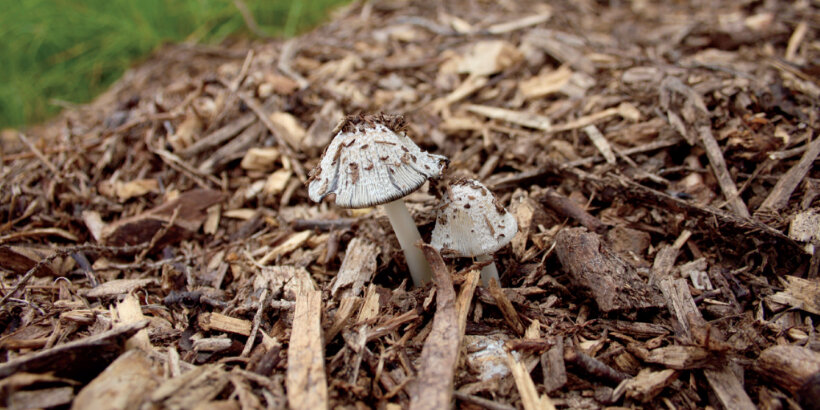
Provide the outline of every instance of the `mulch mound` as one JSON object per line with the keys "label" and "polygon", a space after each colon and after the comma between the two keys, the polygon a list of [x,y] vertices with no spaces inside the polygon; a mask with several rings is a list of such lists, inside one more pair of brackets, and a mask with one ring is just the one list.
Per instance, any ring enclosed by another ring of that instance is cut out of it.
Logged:
{"label": "mulch mound", "polygon": [[[820,340],[813,322],[820,314],[820,235],[818,105],[820,98],[820,22],[812,2],[529,2],[454,1],[439,5],[423,1],[381,1],[352,5],[323,27],[292,40],[218,46],[170,45],[130,72],[96,102],[67,111],[56,120],[21,133],[5,130],[0,141],[0,269],[2,280],[0,403],[9,408],[72,406],[79,408],[404,408],[598,408],[605,406],[653,408],[792,408],[817,406]],[[304,183],[346,115],[403,114],[405,131],[422,148],[451,159],[446,175],[404,198],[425,241],[429,242],[440,200],[451,182],[469,177],[481,181],[516,218],[520,232],[493,257],[501,275],[501,286],[479,284],[478,271],[486,262],[452,257],[420,244],[434,272],[434,284],[413,289],[401,249],[381,207],[351,210],[310,202]]]}

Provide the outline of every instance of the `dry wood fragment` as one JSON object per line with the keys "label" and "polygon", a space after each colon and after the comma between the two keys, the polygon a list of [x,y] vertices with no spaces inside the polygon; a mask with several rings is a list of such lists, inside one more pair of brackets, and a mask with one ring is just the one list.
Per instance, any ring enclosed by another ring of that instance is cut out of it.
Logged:
{"label": "dry wood fragment", "polygon": [[749,218],[750,214],[737,189],[737,187],[728,170],[723,154],[714,137],[709,126],[698,127],[698,134],[705,149],[711,165],[719,184],[730,207],[738,216],[745,218]]}
{"label": "dry wood fragment", "polygon": [[159,246],[180,240],[185,236],[199,229],[208,216],[207,209],[225,198],[224,194],[218,191],[206,189],[195,189],[181,194],[173,200],[137,215],[111,223],[104,228],[102,234],[103,241],[107,244],[116,246],[137,244],[150,241],[156,233],[165,227],[171,220],[175,211],[179,210],[172,227],[163,236],[161,242],[154,245]]}
{"label": "dry wood fragment", "polygon": [[[659,285],[667,301],[667,305],[674,318],[673,323],[676,333],[681,339],[690,343],[696,342],[707,343],[708,349],[711,345],[709,333],[711,329],[707,326],[688,289],[688,285],[684,279],[666,279],[661,281]],[[726,363],[714,369],[704,369],[704,375],[720,401],[726,408],[751,409],[756,408],[746,392],[743,385]],[[720,339],[720,335],[714,335],[715,339]],[[706,337],[702,335],[705,329]]]}
{"label": "dry wood fragment", "polygon": [[630,199],[642,201],[647,204],[659,206],[674,212],[686,212],[689,216],[714,219],[719,222],[721,231],[730,230],[745,234],[755,234],[784,247],[784,251],[797,252],[803,252],[799,244],[781,232],[767,225],[753,219],[740,217],[734,214],[710,207],[698,206],[660,191],[641,185],[622,176],[610,175],[615,180],[608,184],[604,181],[597,181],[616,188]]}
{"label": "dry wood fragment", "polygon": [[150,286],[158,284],[158,280],[149,278],[147,279],[116,279],[103,283],[96,287],[87,291],[84,290],[79,293],[87,298],[108,298],[117,296]]}
{"label": "dry wood fragment", "polygon": [[767,300],[786,305],[815,314],[820,314],[820,284],[815,280],[809,280],[800,278],[793,276],[785,276],[783,281],[785,289],[766,298]]}
{"label": "dry wood fragment", "polygon": [[556,238],[556,253],[564,269],[568,271],[575,282],[591,292],[599,308],[606,312],[621,310],[629,311],[662,306],[663,302],[656,289],[647,285],[637,274],[634,268],[603,243],[597,234],[589,232],[582,228],[563,229]]}
{"label": "dry wood fragment", "polygon": [[480,272],[476,270],[472,270],[467,273],[465,281],[462,283],[460,291],[456,300],[456,307],[459,335],[459,345],[461,347],[465,333],[468,315],[470,310],[471,304],[478,282],[480,276]]}
{"label": "dry wood fragment", "polygon": [[101,373],[78,393],[72,407],[78,409],[87,408],[129,409],[137,408],[148,399],[150,393],[159,386],[161,380],[157,364],[142,351],[138,350],[131,350],[120,356]]}
{"label": "dry wood fragment", "polygon": [[820,371],[820,353],[802,346],[790,345],[771,346],[762,352],[755,363],[755,369],[763,375],[794,394],[816,373]]}
{"label": "dry wood fragment", "polygon": [[597,218],[590,214],[574,201],[560,194],[554,190],[547,188],[544,192],[538,199],[548,207],[555,211],[560,215],[573,219],[593,232],[602,233],[607,229],[607,226]]}
{"label": "dry wood fragment", "polygon": [[194,408],[198,405],[213,400],[229,383],[228,374],[223,369],[222,365],[214,364],[209,364],[195,367],[181,375],[165,381],[155,390],[149,396],[152,405],[162,408],[178,409],[187,408]]}
{"label": "dry wood fragment", "polygon": [[248,150],[243,157],[240,166],[243,169],[253,171],[269,171],[275,168],[276,164],[275,163],[279,156],[279,152],[277,148],[271,147],[256,147]]}
{"label": "dry wood fragment", "polygon": [[714,358],[710,353],[703,348],[698,346],[692,346],[672,345],[656,348],[650,351],[643,347],[633,343],[628,344],[628,350],[633,354],[645,362],[659,364],[671,369],[680,370],[703,368],[712,363]]}
{"label": "dry wood fragment", "polygon": [[[24,274],[28,271],[36,266],[40,260],[46,258],[50,252],[49,249],[40,247],[28,246],[2,245],[0,248],[0,264],[3,268],[18,274]],[[51,264],[42,264],[32,273],[36,276],[55,276],[54,266]]]}
{"label": "dry wood fragment", "polygon": [[785,207],[790,197],[800,182],[802,182],[814,163],[820,153],[820,138],[816,138],[810,143],[807,142],[808,148],[798,163],[791,168],[783,175],[778,180],[774,187],[755,213],[755,217],[759,219],[759,213],[772,212],[776,212]]}
{"label": "dry wood fragment", "polygon": [[551,132],[555,133],[577,129],[580,129],[606,119],[617,115],[633,121],[640,119],[640,112],[632,105],[628,103],[622,103],[616,107],[608,108],[604,110],[575,119],[562,124],[554,125],[550,131]]}
{"label": "dry wood fragment", "polygon": [[226,332],[248,336],[250,335],[252,327],[252,322],[247,320],[227,316],[223,314],[215,312],[211,313],[207,313],[200,314],[198,318],[198,324],[203,330],[208,331]]}
{"label": "dry wood fragment", "polygon": [[554,345],[546,352],[541,355],[541,364],[543,375],[543,383],[546,394],[561,388],[567,383],[567,377],[564,360],[564,343],[562,337],[556,337]]}
{"label": "dry wood fragment", "polygon": [[334,317],[334,321],[331,327],[327,332],[325,336],[325,344],[330,343],[347,324],[347,322],[352,316],[361,299],[360,297],[348,296],[344,296],[339,303],[339,306]]}
{"label": "dry wood fragment", "polygon": [[410,409],[424,409],[445,408],[449,407],[452,399],[455,367],[459,350],[459,329],[456,308],[456,297],[448,269],[438,252],[432,246],[419,242],[419,246],[430,264],[433,274],[433,281],[436,287],[436,312],[433,319],[432,327],[421,353],[418,377],[410,388],[411,400]]}
{"label": "dry wood fragment", "polygon": [[307,179],[304,169],[298,160],[294,152],[295,147],[291,146],[289,141],[283,138],[276,125],[270,119],[265,110],[254,97],[245,93],[239,93],[240,98],[251,108],[260,120],[276,138],[275,140],[283,155],[289,159],[294,171],[301,181],[305,182]]}
{"label": "dry wood fragment", "polygon": [[519,393],[521,397],[522,404],[525,410],[554,410],[555,406],[549,396],[545,395],[539,396],[534,383],[531,378],[526,366],[520,361],[513,357],[512,353],[507,353],[507,363],[512,373]]}
{"label": "dry wood fragment", "polygon": [[538,114],[516,111],[494,107],[469,104],[464,107],[469,111],[495,119],[503,120],[511,123],[545,131],[550,131],[551,127],[551,122],[549,118]]}
{"label": "dry wood fragment", "polygon": [[309,290],[297,296],[290,342],[288,349],[288,356],[287,379],[286,383],[289,406],[295,409],[324,409],[329,408],[327,386],[324,365],[324,350],[321,325],[322,307],[321,291]]}
{"label": "dry wood fragment", "polygon": [[343,293],[346,296],[358,296],[361,292],[362,286],[370,281],[376,270],[376,258],[378,251],[376,245],[365,239],[356,237],[350,241],[346,250],[344,258],[337,274],[331,290],[332,295],[336,296],[338,291],[341,289],[349,287],[347,291]]}
{"label": "dry wood fragment", "polygon": [[148,320],[122,325],[108,331],[43,350],[10,360],[0,365],[0,377],[7,377],[18,372],[45,372],[52,371],[59,375],[63,375],[78,378],[88,378],[97,374],[115,358],[120,354],[124,347],[126,340],[148,325]]}
{"label": "dry wood fragment", "polygon": [[356,322],[363,322],[374,318],[378,315],[380,307],[379,296],[376,285],[370,284],[364,297],[364,301],[361,307]]}
{"label": "dry wood fragment", "polygon": [[499,403],[477,396],[476,396],[459,391],[454,391],[454,397],[458,400],[473,404],[487,409],[494,410],[514,410],[515,407],[504,404]]}
{"label": "dry wood fragment", "polygon": [[183,158],[192,156],[206,151],[210,149],[221,145],[237,135],[253,123],[257,118],[251,113],[240,117],[217,130],[201,138],[178,153]]}
{"label": "dry wood fragment", "polygon": [[283,242],[275,247],[257,262],[261,265],[265,265],[272,261],[274,261],[279,257],[286,255],[300,247],[313,235],[313,231],[306,230],[304,231],[296,232],[291,235]]}
{"label": "dry wood fragment", "polygon": [[[116,311],[119,323],[125,324],[141,322],[146,319],[142,312],[139,301],[135,295],[128,293],[122,301],[118,303]],[[126,349],[132,349],[137,348],[149,352],[152,348],[148,335],[147,329],[142,329],[129,339],[126,343]]]}
{"label": "dry wood fragment", "polygon": [[618,397],[625,392],[626,398],[633,398],[645,403],[650,402],[668,386],[677,379],[678,374],[675,370],[669,369],[658,371],[654,371],[648,368],[644,368],[633,378],[627,380],[619,385],[613,393],[613,397]]}
{"label": "dry wood fragment", "polygon": [[489,290],[508,325],[519,335],[523,335],[525,330],[524,326],[518,315],[517,311],[512,304],[507,296],[498,285],[498,284],[494,279],[490,281]]}
{"label": "dry wood fragment", "polygon": [[564,360],[569,364],[579,369],[588,374],[601,379],[606,382],[616,384],[620,383],[625,380],[631,378],[628,374],[621,372],[602,362],[582,352],[578,351],[573,347],[566,347],[564,350]]}
{"label": "dry wood fragment", "polygon": [[616,164],[616,159],[613,150],[606,138],[595,125],[589,125],[583,128],[583,130],[587,135],[604,158],[608,164]]}
{"label": "dry wood fragment", "polygon": [[74,398],[74,388],[69,385],[64,387],[56,387],[33,390],[23,390],[11,393],[8,398],[8,409],[24,409],[49,408],[65,406],[71,403]]}
{"label": "dry wood fragment", "polygon": [[212,173],[221,169],[227,165],[230,161],[241,158],[256,142],[260,135],[265,130],[265,126],[260,122],[255,122],[250,125],[237,136],[216,150],[200,163],[197,168],[202,173]]}

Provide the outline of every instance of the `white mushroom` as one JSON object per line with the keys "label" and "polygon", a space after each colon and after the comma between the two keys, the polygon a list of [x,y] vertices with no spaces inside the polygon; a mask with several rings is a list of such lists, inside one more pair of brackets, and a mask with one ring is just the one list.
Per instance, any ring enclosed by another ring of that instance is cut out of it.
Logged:
{"label": "white mushroom", "polygon": [[448,163],[444,156],[431,154],[421,150],[404,132],[404,121],[402,116],[368,116],[348,117],[336,129],[337,134],[326,149],[320,162],[311,172],[308,189],[309,198],[318,203],[326,197],[333,196],[336,205],[345,208],[360,208],[383,205],[405,255],[414,284],[420,286],[431,280],[431,270],[422,253],[415,245],[421,238],[413,220],[402,198],[421,187],[428,178],[440,178]]}
{"label": "white mushroom", "polygon": [[431,245],[441,251],[450,253],[463,257],[476,257],[480,261],[491,261],[481,271],[482,284],[487,287],[493,278],[500,284],[497,268],[492,258],[492,254],[510,242],[519,229],[515,217],[500,205],[492,192],[476,180],[461,180],[452,184],[445,200],[438,212],[436,224],[432,234]]}

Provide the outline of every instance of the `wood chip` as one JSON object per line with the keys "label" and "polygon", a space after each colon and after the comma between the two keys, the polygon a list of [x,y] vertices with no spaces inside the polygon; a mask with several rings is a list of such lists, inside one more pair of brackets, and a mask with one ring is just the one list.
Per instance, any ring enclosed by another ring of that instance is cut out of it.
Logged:
{"label": "wood chip", "polygon": [[80,339],[10,360],[0,365],[0,377],[7,377],[18,372],[52,372],[70,377],[84,377],[97,374],[119,355],[123,348],[126,340],[148,325],[148,320],[145,321],[118,326],[111,330],[92,336]]}
{"label": "wood chip", "polygon": [[203,313],[198,316],[198,324],[202,330],[207,331],[225,332],[242,335],[243,336],[250,336],[252,327],[252,322],[247,320],[227,316],[220,313],[215,312],[211,313]]}
{"label": "wood chip", "polygon": [[455,368],[459,350],[459,329],[456,308],[456,298],[449,272],[440,255],[432,246],[420,243],[421,248],[431,267],[433,274],[433,282],[436,287],[436,312],[433,318],[432,327],[421,353],[418,377],[410,388],[411,396],[410,409],[424,409],[445,408],[449,407],[452,400]]}
{"label": "wood chip", "polygon": [[808,280],[793,276],[785,276],[784,281],[785,289],[766,298],[767,300],[800,309],[813,314],[820,314],[820,284],[813,280]]}
{"label": "wood chip", "polygon": [[[133,294],[129,293],[117,305],[116,309],[118,322],[122,324],[128,324],[139,323],[146,319],[142,312],[139,301]],[[137,348],[145,351],[149,351],[153,348],[150,342],[147,329],[142,329],[129,339],[126,343],[126,349],[132,349]]]}
{"label": "wood chip", "polygon": [[791,393],[795,393],[815,374],[820,371],[820,353],[805,347],[793,345],[781,345],[769,347],[761,353],[755,364],[755,369],[763,375]]}
{"label": "wood chip", "polygon": [[329,409],[327,386],[324,365],[324,350],[321,325],[322,305],[321,291],[308,291],[297,296],[292,331],[288,349],[287,386],[287,398],[291,408],[308,409]]}
{"label": "wood chip", "polygon": [[158,369],[158,365],[144,352],[140,350],[130,350],[119,357],[79,392],[73,404],[73,408],[102,408],[126,410],[141,406],[148,398],[150,394],[159,386],[161,379]]}
{"label": "wood chip", "polygon": [[343,293],[346,296],[358,296],[361,292],[363,285],[371,280],[376,270],[376,258],[378,251],[376,245],[366,239],[358,238],[351,239],[349,243],[341,266],[331,289],[332,295],[336,296],[338,291],[349,287],[349,289]]}
{"label": "wood chip", "polygon": [[145,287],[158,284],[157,279],[116,279],[104,283],[92,289],[82,291],[81,295],[90,298],[109,298],[132,292]]}
{"label": "wood chip", "polygon": [[637,274],[634,268],[603,243],[598,235],[581,228],[563,229],[556,238],[556,252],[562,265],[570,274],[573,281],[590,291],[598,306],[604,312],[620,310],[636,310],[663,306],[663,300],[654,288],[648,286]]}
{"label": "wood chip", "polygon": [[549,396],[545,395],[539,396],[534,383],[531,378],[526,366],[522,362],[515,359],[513,355],[509,353],[507,355],[507,363],[513,375],[517,389],[521,397],[522,404],[525,410],[553,410],[556,408]]}

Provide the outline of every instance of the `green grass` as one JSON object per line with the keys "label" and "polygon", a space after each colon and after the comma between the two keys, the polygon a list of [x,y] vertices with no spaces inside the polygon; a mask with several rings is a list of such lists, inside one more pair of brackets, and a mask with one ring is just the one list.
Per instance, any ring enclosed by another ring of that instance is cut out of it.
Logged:
{"label": "green grass", "polygon": [[[0,120],[0,128],[21,126],[40,122],[60,111],[60,102],[84,104],[103,91],[127,69],[164,43],[186,41],[218,43],[230,36],[251,36],[233,0],[0,0]],[[276,37],[291,36],[326,19],[330,10],[350,0],[244,0],[264,34]]]}

